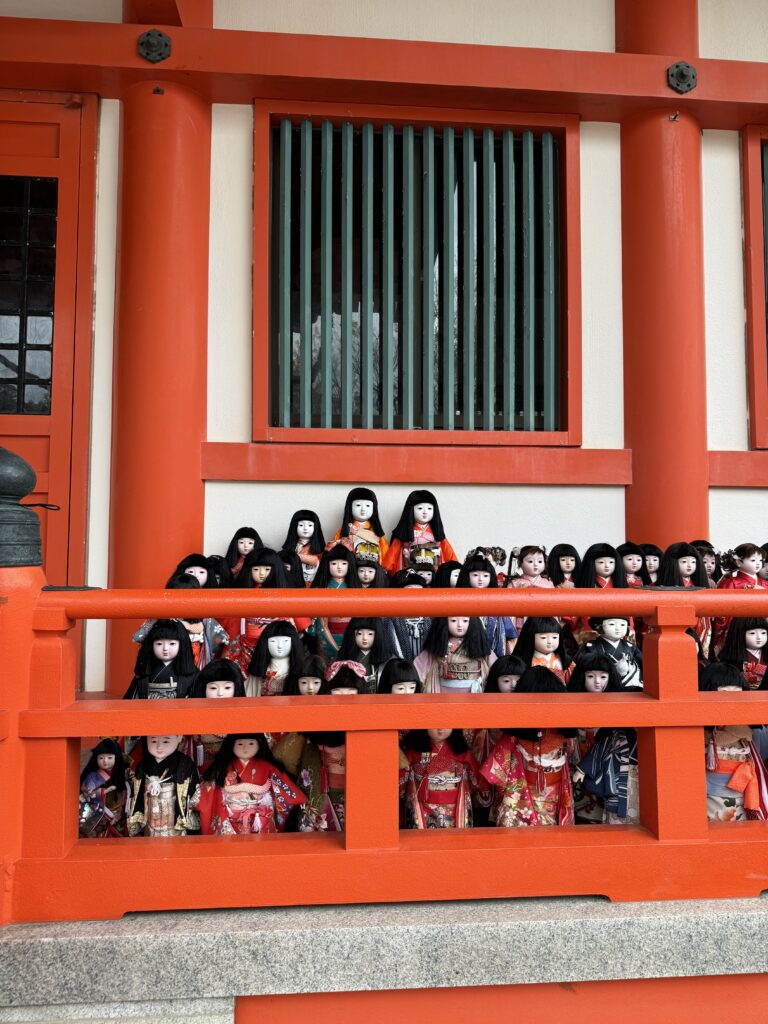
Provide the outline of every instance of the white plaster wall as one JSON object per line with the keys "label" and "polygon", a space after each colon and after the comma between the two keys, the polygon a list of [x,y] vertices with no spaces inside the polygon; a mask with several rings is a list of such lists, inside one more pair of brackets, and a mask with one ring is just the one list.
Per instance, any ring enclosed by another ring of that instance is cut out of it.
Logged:
{"label": "white plaster wall", "polygon": [[762,544],[768,540],[768,518],[765,513],[768,508],[768,488],[711,488],[710,493],[710,539],[718,549],[732,548],[738,544],[746,542]]}
{"label": "white plaster wall", "polygon": [[581,175],[582,338],[583,448],[622,448],[624,443],[622,284],[620,151],[620,125],[611,123],[584,123],[581,127],[580,169]]}
{"label": "white plaster wall", "polygon": [[[116,100],[103,100],[100,105],[97,168],[96,234],[95,247],[95,284],[90,472],[87,537],[86,584],[106,588],[108,580],[108,554],[111,452],[113,343],[115,289],[115,273],[120,105]],[[94,620],[85,625],[85,689],[102,689],[104,679],[106,622]]]}
{"label": "white plaster wall", "polygon": [[701,56],[711,58],[756,61],[768,61],[768,4],[763,0],[699,0],[699,43]]}
{"label": "white plaster wall", "polygon": [[748,450],[747,368],[746,363],[744,269],[742,220],[740,146],[739,133],[734,131],[705,130],[702,141],[703,210],[706,336],[708,445],[712,450]]}
{"label": "white plaster wall", "polygon": [[122,19],[122,0],[0,0],[0,16],[23,18],[35,18],[120,23]]}
{"label": "white plaster wall", "polygon": [[214,0],[214,27],[220,28],[328,35],[425,40],[512,46],[611,51],[615,49],[613,0],[499,0],[352,0],[272,0]]}

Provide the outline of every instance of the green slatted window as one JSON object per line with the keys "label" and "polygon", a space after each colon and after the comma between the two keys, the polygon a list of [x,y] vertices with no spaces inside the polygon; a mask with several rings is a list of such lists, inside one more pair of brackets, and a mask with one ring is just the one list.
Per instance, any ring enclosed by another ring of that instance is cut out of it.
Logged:
{"label": "green slatted window", "polygon": [[271,128],[270,425],[279,428],[510,432],[565,431],[563,411],[564,340],[561,319],[561,141],[550,131],[460,127],[356,124],[281,118]]}

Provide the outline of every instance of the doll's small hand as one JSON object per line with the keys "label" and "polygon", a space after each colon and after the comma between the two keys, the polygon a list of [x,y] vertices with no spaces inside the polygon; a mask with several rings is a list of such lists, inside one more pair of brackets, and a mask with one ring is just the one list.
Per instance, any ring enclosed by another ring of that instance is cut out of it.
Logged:
{"label": "doll's small hand", "polygon": [[616,664],[618,673],[622,678],[630,672],[630,666],[626,655],[622,655]]}
{"label": "doll's small hand", "polygon": [[573,774],[573,782],[578,783],[582,781],[585,777],[585,773],[580,769],[576,768]]}
{"label": "doll's small hand", "polygon": [[575,588],[575,583],[569,579],[568,581],[564,581],[560,584],[560,588],[566,589]]}

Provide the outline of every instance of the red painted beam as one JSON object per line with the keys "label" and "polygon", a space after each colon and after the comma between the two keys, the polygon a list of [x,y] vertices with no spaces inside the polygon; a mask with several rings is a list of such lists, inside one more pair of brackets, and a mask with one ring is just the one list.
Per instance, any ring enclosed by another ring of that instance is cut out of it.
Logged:
{"label": "red painted beam", "polygon": [[213,0],[123,0],[123,22],[169,27],[182,26],[189,28],[212,28]]}
{"label": "red painted beam", "polygon": [[137,25],[3,18],[0,34],[0,88],[90,92],[118,99],[135,81],[160,78],[186,84],[212,101],[245,103],[262,96],[338,101],[440,105],[573,113],[595,120],[620,120],[641,109],[670,106],[692,112],[706,128],[737,128],[762,121],[768,111],[768,78],[763,64],[737,61],[696,60],[700,83],[692,93],[680,97],[667,88],[665,70],[681,56],[589,52],[393,40],[234,31],[179,27],[172,30],[172,56],[161,65],[149,66],[136,54]]}
{"label": "red painted beam", "polygon": [[762,450],[751,451],[709,451],[709,483],[711,487],[768,488],[768,451]]}

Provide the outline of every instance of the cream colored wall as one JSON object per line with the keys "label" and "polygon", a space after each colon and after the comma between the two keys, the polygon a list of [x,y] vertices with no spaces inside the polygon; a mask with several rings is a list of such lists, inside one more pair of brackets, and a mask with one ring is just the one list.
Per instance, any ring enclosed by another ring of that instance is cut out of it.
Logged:
{"label": "cream colored wall", "polygon": [[286,0],[271,3],[264,0],[214,0],[214,26],[218,28],[331,35],[424,40],[513,46],[614,51],[614,0],[538,0],[537,4],[526,0],[389,0]]}
{"label": "cream colored wall", "polygon": [[0,0],[0,16],[23,18],[36,18],[120,23],[122,19],[122,0]]}
{"label": "cream colored wall", "polygon": [[731,548],[740,543],[748,542],[762,544],[768,541],[768,518],[765,513],[768,506],[768,488],[712,488],[710,492],[710,540],[719,549]]}
{"label": "cream colored wall", "polygon": [[699,44],[701,57],[710,58],[768,62],[768,4],[763,0],[699,0]]}

